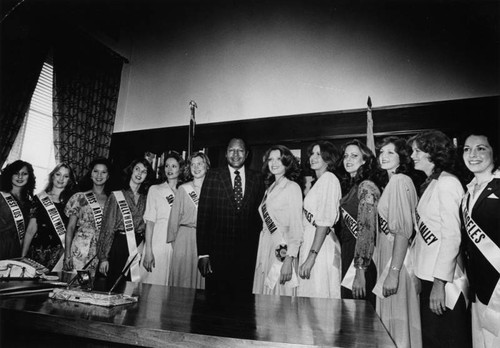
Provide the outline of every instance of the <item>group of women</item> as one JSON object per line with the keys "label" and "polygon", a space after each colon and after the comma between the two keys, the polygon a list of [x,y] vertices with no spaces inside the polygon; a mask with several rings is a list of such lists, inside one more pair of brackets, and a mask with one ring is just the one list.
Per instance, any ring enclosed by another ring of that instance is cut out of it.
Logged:
{"label": "group of women", "polygon": [[[500,253],[500,175],[496,139],[481,132],[469,135],[464,141],[462,161],[457,158],[457,149],[450,138],[440,131],[433,130],[420,133],[408,139],[391,136],[383,139],[378,147],[378,157],[362,142],[353,140],[343,144],[340,154],[330,142],[315,142],[309,149],[309,164],[313,174],[312,188],[301,192],[297,161],[285,146],[273,146],[266,153],[263,168],[268,189],[260,206],[263,228],[260,238],[254,282],[253,293],[339,298],[365,299],[371,302],[398,347],[470,347],[472,338],[474,348],[500,346],[500,265],[497,260]],[[464,193],[464,176],[460,175],[463,164],[474,177]],[[468,306],[469,298],[472,302],[472,336]]]}
{"label": "group of women", "polygon": [[[310,187],[304,188],[299,161],[286,146],[271,146],[265,154],[262,170],[267,188],[259,210],[263,223],[258,250],[253,289],[253,293],[295,296],[365,299],[373,305],[398,347],[470,346],[468,301],[472,300],[472,338],[475,347],[492,347],[499,344],[500,290],[498,256],[500,252],[500,177],[496,139],[479,132],[466,137],[463,148],[463,163],[473,178],[466,187],[457,172],[456,147],[443,132],[432,130],[417,134],[409,139],[389,136],[378,145],[377,157],[362,141],[353,140],[344,144],[340,150],[329,141],[319,141],[311,145],[308,151],[312,180]],[[203,152],[194,153],[185,162],[177,153],[171,152],[165,157],[158,184],[152,185],[155,176],[147,159],[135,159],[125,170],[126,178],[119,190],[111,184],[114,175],[110,161],[102,158],[94,160],[78,189],[71,167],[61,162],[50,174],[48,186],[34,197],[35,179],[32,166],[25,161],[15,161],[2,171],[0,210],[0,259],[26,256],[53,270],[87,269],[105,276],[111,285],[126,270],[127,279],[149,283],[204,289],[204,279],[197,270],[196,222],[199,194],[211,161]]]}

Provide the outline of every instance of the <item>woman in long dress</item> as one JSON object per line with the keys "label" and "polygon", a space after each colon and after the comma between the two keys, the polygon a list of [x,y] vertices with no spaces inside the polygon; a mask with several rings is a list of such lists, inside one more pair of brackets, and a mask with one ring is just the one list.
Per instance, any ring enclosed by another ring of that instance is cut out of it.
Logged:
{"label": "woman in long dress", "polygon": [[[61,271],[63,267],[63,262],[65,246],[65,239],[68,219],[64,212],[65,205],[73,193],[76,183],[76,179],[70,166],[64,163],[60,163],[50,172],[47,187],[35,197],[30,219],[24,240],[22,256],[25,256],[43,265],[48,269],[54,271]],[[48,213],[54,206],[58,213]]]}
{"label": "woman in long dress", "polygon": [[340,254],[340,246],[335,234],[331,230],[333,226],[339,219],[339,205],[341,197],[341,189],[339,181],[333,172],[339,156],[339,151],[332,143],[325,141],[321,141],[311,145],[309,149],[309,164],[315,175],[315,181],[304,199],[303,218],[304,233],[299,255],[299,284],[297,295],[305,297],[340,298],[341,267]]}
{"label": "woman in long dress", "polygon": [[170,213],[178,187],[182,182],[180,175],[184,169],[184,161],[181,156],[174,152],[170,152],[165,158],[164,168],[160,172],[160,184],[151,186],[148,192],[144,219],[146,223],[145,244],[141,270],[141,282],[162,285],[167,285],[171,262],[172,252],[172,247],[171,243],[167,243],[167,235],[168,221]]}
{"label": "woman in long dress", "polygon": [[300,167],[298,161],[287,147],[280,145],[276,145],[268,149],[264,157],[263,171],[267,187],[263,200],[259,208],[260,215],[263,221],[263,229],[260,235],[253,288],[253,293],[262,294],[285,295],[289,296],[296,295],[296,289],[298,285],[297,270],[297,258],[303,232],[302,219],[302,194],[300,186],[295,182],[300,173]]}
{"label": "woman in long dress", "polygon": [[468,324],[466,298],[468,282],[464,269],[460,252],[461,238],[460,205],[465,192],[458,178],[453,174],[457,161],[455,147],[450,138],[440,131],[430,130],[418,134],[409,140],[412,148],[412,157],[416,170],[424,172],[427,178],[420,188],[421,195],[417,207],[417,221],[418,231],[415,243],[415,273],[421,282],[420,308],[423,346],[428,347],[470,347],[470,328]]}
{"label": "woman in long dress", "polygon": [[355,139],[344,144],[342,150],[343,155],[342,164],[338,169],[343,195],[340,203],[341,215],[341,228],[337,232],[341,247],[342,271],[342,283],[341,294],[342,298],[357,299],[367,299],[375,309],[375,297],[372,291],[376,281],[377,271],[372,258],[374,249],[378,221],[377,216],[377,206],[380,196],[380,190],[373,180],[376,175],[376,157],[367,146],[358,140]]}
{"label": "woman in long dress", "polygon": [[24,237],[29,222],[30,212],[36,181],[32,165],[29,163],[21,160],[17,160],[8,165],[3,169],[1,179],[0,196],[0,259],[8,259],[21,257]]}
{"label": "woman in long dress", "polygon": [[198,203],[201,189],[205,176],[210,167],[210,162],[208,156],[201,152],[197,152],[189,157],[186,166],[186,177],[188,181],[179,187],[176,198],[173,205],[168,223],[168,242],[172,244],[173,252],[168,285],[181,287],[203,289],[205,288],[205,281],[198,269],[198,259],[196,239],[196,227]]}
{"label": "woman in long dress", "polygon": [[97,247],[103,215],[104,205],[111,191],[111,181],[110,181],[112,169],[111,164],[107,158],[97,158],[90,163],[89,168],[80,185],[81,192],[75,193],[70,199],[66,205],[65,212],[69,219],[66,236],[66,243],[64,269],[68,271],[79,270],[83,269],[90,260],[91,264],[86,268],[95,274],[98,262],[96,257]]}
{"label": "woman in long dress", "polygon": [[377,286],[376,310],[386,328],[398,347],[422,347],[419,304],[417,289],[417,280],[414,275],[412,262],[413,258],[412,243],[415,237],[414,227],[415,219],[415,210],[418,198],[413,182],[409,175],[412,169],[412,163],[409,156],[410,150],[404,139],[395,137],[388,137],[383,139],[380,145],[379,162],[380,168],[384,171],[380,183],[385,186],[378,205],[379,225],[379,233],[377,239],[377,268],[379,276]]}
{"label": "woman in long dress", "polygon": [[497,134],[489,134],[483,131],[472,133],[466,138],[463,150],[463,159],[468,170],[475,176],[467,186],[467,192],[462,202],[462,212],[466,233],[463,237],[466,243],[466,253],[468,257],[468,267],[471,283],[471,287],[474,291],[471,297],[474,301],[471,308],[472,318],[472,342],[474,348],[487,348],[500,347],[500,309],[498,305],[500,297],[500,261],[497,257],[500,253],[500,177]]}

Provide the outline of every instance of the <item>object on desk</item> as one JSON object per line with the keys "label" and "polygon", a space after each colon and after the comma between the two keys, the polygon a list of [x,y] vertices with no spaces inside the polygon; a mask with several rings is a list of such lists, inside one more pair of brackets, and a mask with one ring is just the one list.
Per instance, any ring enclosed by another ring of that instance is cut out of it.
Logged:
{"label": "object on desk", "polygon": [[126,264],[118,278],[116,280],[112,287],[110,288],[109,293],[112,293],[113,291],[122,279],[124,279],[125,276],[129,270],[133,262],[139,254],[138,251],[130,260],[128,264]]}
{"label": "object on desk", "polygon": [[4,281],[0,282],[0,297],[4,296],[25,295],[43,292],[49,292],[58,287],[65,287],[68,283],[61,282],[43,281],[39,279],[31,279],[23,278],[25,279],[12,280]]}
{"label": "object on desk", "polygon": [[77,270],[77,279],[81,289],[90,291],[93,287],[93,280],[90,271],[86,270]]}
{"label": "object on desk", "polygon": [[57,300],[63,300],[95,305],[101,306],[110,307],[132,303],[139,301],[137,297],[120,294],[112,294],[103,292],[91,291],[87,291],[72,289],[60,289],[56,288],[49,294],[49,298]]}
{"label": "object on desk", "polygon": [[0,278],[36,278],[50,271],[46,267],[39,263],[31,259],[27,258],[15,258],[13,259],[0,260]]}

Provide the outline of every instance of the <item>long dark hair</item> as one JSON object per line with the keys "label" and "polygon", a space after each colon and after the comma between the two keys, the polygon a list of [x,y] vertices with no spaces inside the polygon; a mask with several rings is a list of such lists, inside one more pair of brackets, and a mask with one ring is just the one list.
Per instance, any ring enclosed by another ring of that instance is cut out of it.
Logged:
{"label": "long dark hair", "polygon": [[300,176],[301,172],[299,163],[297,159],[290,150],[289,148],[283,145],[273,145],[267,150],[265,154],[262,168],[262,172],[264,175],[264,180],[267,187],[268,187],[273,183],[275,179],[274,175],[270,172],[268,164],[269,157],[271,152],[277,150],[280,152],[281,161],[285,168],[285,172],[284,176],[289,180],[297,182]]}
{"label": "long dark hair", "polygon": [[74,172],[70,166],[63,162],[56,165],[53,170],[49,173],[48,178],[48,182],[44,191],[48,194],[53,188],[53,182],[55,174],[62,168],[66,168],[69,173],[69,179],[68,183],[64,189],[60,194],[60,203],[66,203],[71,196],[75,191],[77,185],[76,178]]}
{"label": "long dark hair", "polygon": [[134,160],[125,168],[124,172],[125,174],[123,184],[123,189],[128,189],[129,185],[135,166],[140,163],[144,165],[147,171],[146,179],[141,184],[137,192],[140,194],[147,194],[149,188],[154,181],[154,173],[150,163],[146,158],[139,158]]}
{"label": "long dark hair", "polygon": [[[377,149],[378,159],[380,156],[380,149],[389,144],[393,144],[395,148],[395,152],[399,155],[399,165],[395,172],[397,174],[404,174],[408,176],[413,180],[415,187],[419,187],[423,179],[420,175],[418,175],[414,169],[414,164],[411,158],[411,153],[412,151],[408,141],[403,138],[395,136],[389,136],[382,139],[377,145]],[[381,169],[377,171],[377,181],[382,189],[387,185],[389,178],[387,171]],[[380,169],[380,165],[378,162],[379,167]]]}
{"label": "long dark hair", "polygon": [[174,151],[170,151],[164,158],[163,166],[159,172],[159,178],[158,183],[163,183],[168,181],[168,179],[165,173],[165,167],[168,159],[172,158],[173,159],[177,161],[179,165],[179,174],[178,181],[176,187],[178,188],[181,184],[185,182],[185,172],[184,174],[186,164],[184,160],[181,155]]}
{"label": "long dark hair", "polygon": [[[310,163],[309,159],[313,152],[314,146],[318,145],[320,150],[320,154],[323,160],[327,165],[327,171],[332,172],[330,173],[336,174],[336,168],[338,160],[340,157],[340,151],[335,145],[328,141],[323,141],[318,141],[310,145],[307,150],[308,158],[307,165],[310,170]],[[317,179],[314,170],[313,173],[313,180],[311,186],[314,184]]]}
{"label": "long dark hair", "polygon": [[470,136],[482,136],[486,138],[489,144],[492,149],[493,161],[493,173],[500,168],[500,145],[497,134],[494,134],[494,130],[480,129],[473,129],[467,133],[467,135],[463,137],[462,142],[459,147],[460,156],[461,158],[460,162],[462,166],[459,166],[461,177],[459,177],[465,185],[473,179],[474,175],[467,167],[463,159],[463,153],[465,142]]}
{"label": "long dark hair", "polygon": [[98,157],[89,164],[88,169],[86,173],[82,179],[80,183],[80,190],[84,192],[91,190],[93,186],[92,175],[93,170],[96,165],[102,165],[106,166],[108,173],[108,180],[105,182],[103,191],[108,196],[113,190],[117,188],[116,179],[116,175],[114,167],[110,160],[106,158],[102,157]]}
{"label": "long dark hair", "polygon": [[10,164],[5,167],[2,172],[1,179],[1,186],[0,190],[4,192],[10,192],[13,186],[12,183],[12,177],[17,173],[24,167],[26,167],[28,172],[28,180],[26,185],[22,188],[21,193],[21,199],[25,200],[29,200],[33,198],[33,196],[36,184],[36,178],[34,173],[33,166],[29,163],[25,161],[20,160],[16,160]]}
{"label": "long dark hair", "polygon": [[[364,143],[357,139],[349,141],[342,145],[341,151],[341,155],[338,161],[337,170],[343,194],[344,195],[348,193],[353,186],[358,184],[365,180],[372,180],[378,187],[377,178],[377,161],[375,156],[373,153]],[[359,149],[365,162],[358,169],[355,176],[353,177],[347,172],[343,164],[343,161],[346,149],[349,145],[357,146]]]}

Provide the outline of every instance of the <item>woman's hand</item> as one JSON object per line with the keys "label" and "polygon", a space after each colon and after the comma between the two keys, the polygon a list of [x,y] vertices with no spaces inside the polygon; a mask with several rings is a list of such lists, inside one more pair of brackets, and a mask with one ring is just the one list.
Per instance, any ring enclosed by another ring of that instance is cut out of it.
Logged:
{"label": "woman's hand", "polygon": [[109,261],[101,261],[100,265],[99,266],[99,272],[105,276],[107,276],[107,273],[109,269]]}
{"label": "woman's hand", "polygon": [[432,289],[430,294],[429,305],[432,312],[437,315],[442,315],[446,311],[445,296],[445,286],[446,282],[442,280],[435,278]]}
{"label": "woman's hand", "polygon": [[365,270],[361,269],[356,269],[355,277],[353,283],[352,287],[352,291],[354,299],[361,299],[365,298],[366,294],[366,285],[365,274]]}
{"label": "woman's hand", "polygon": [[72,257],[70,256],[65,256],[63,261],[65,262],[63,264],[64,270],[68,271],[72,271],[74,267],[73,264]]}
{"label": "woman's hand", "polygon": [[144,255],[143,265],[145,269],[149,272],[152,272],[152,270],[155,266],[155,260],[153,252],[147,248]]}
{"label": "woman's hand", "polygon": [[307,258],[305,262],[299,267],[299,276],[303,279],[309,279],[311,274],[311,271],[315,263],[316,254],[310,253]]}
{"label": "woman's hand", "polygon": [[388,297],[397,293],[399,284],[399,270],[390,269],[389,272],[386,277],[383,286],[383,295],[384,297]]}
{"label": "woman's hand", "polygon": [[289,256],[286,256],[285,259],[281,268],[280,277],[280,284],[284,285],[287,281],[291,280],[292,276],[293,269],[292,268],[293,258]]}

